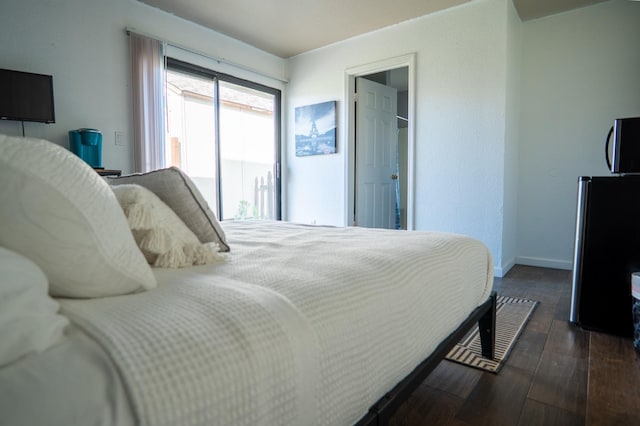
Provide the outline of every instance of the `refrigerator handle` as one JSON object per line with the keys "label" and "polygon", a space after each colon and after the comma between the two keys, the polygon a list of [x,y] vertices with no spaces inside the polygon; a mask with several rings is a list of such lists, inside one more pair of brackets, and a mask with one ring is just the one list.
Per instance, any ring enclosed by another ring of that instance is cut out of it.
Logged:
{"label": "refrigerator handle", "polygon": [[576,324],[580,324],[580,300],[582,273],[582,259],[586,228],[588,199],[589,195],[589,186],[591,181],[590,177],[581,176],[578,180],[578,195],[576,215],[576,225],[573,266],[572,279],[572,292],[570,314],[569,321]]}
{"label": "refrigerator handle", "polygon": [[608,169],[612,172],[613,172],[613,170],[609,153],[609,150],[611,139],[612,134],[614,130],[614,126],[613,128],[612,126],[608,133],[605,144],[605,157]]}

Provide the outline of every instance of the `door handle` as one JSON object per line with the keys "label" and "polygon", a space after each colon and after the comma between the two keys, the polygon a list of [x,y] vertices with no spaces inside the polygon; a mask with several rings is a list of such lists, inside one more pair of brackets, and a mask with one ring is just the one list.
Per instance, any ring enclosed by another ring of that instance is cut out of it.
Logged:
{"label": "door handle", "polygon": [[398,179],[398,175],[394,173],[394,174],[391,175],[391,179],[393,180],[397,180]]}

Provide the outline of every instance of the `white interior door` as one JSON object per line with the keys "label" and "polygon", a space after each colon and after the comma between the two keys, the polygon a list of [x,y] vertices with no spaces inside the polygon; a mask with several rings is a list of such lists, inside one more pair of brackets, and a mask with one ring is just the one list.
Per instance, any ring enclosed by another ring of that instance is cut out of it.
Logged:
{"label": "white interior door", "polygon": [[356,80],[357,101],[356,106],[356,140],[355,155],[356,159],[355,194],[355,209],[356,225],[364,227],[395,229],[396,195],[397,165],[397,89],[359,77]]}

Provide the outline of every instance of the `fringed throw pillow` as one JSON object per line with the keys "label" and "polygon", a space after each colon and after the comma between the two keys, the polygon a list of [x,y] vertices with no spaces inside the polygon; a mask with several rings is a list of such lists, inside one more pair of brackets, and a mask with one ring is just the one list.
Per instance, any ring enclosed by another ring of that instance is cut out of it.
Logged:
{"label": "fringed throw pillow", "polygon": [[178,268],[195,265],[201,265],[215,263],[224,259],[224,255],[219,253],[220,248],[217,243],[210,243],[202,244],[196,236],[177,215],[174,211],[170,208],[154,193],[142,186],[133,184],[111,186],[127,218],[135,240],[148,262],[155,267],[166,268]]}
{"label": "fringed throw pillow", "polygon": [[109,185],[135,184],[140,185],[150,190],[169,206],[184,223],[198,238],[202,243],[215,242],[219,244],[221,253],[230,251],[224,231],[213,212],[208,205],[204,197],[190,177],[177,167],[171,167],[140,174],[134,174],[117,177],[111,177],[105,178]]}

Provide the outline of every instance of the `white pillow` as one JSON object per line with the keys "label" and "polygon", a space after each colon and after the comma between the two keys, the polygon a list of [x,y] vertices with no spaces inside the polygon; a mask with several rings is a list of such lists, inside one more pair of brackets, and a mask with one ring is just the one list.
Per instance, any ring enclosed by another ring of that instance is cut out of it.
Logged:
{"label": "white pillow", "polygon": [[211,264],[224,259],[223,255],[217,253],[220,246],[216,243],[201,244],[197,237],[185,224],[170,207],[165,204],[156,194],[142,186],[133,184],[111,186],[124,211],[137,244],[149,263],[156,267],[169,268],[178,268],[195,265]]}
{"label": "white pillow", "polygon": [[78,157],[62,147],[44,140],[0,135],[0,244],[31,259],[42,269],[49,281],[50,295],[67,297],[96,297],[118,295],[155,287],[156,282],[150,268],[134,241],[121,208],[109,186],[94,170]]}
{"label": "white pillow", "polygon": [[10,363],[24,355],[34,352],[41,352],[55,344],[63,337],[64,329],[69,323],[65,316],[57,314],[60,305],[48,295],[48,284],[45,276],[38,266],[28,259],[1,246],[0,249],[0,367]]}

